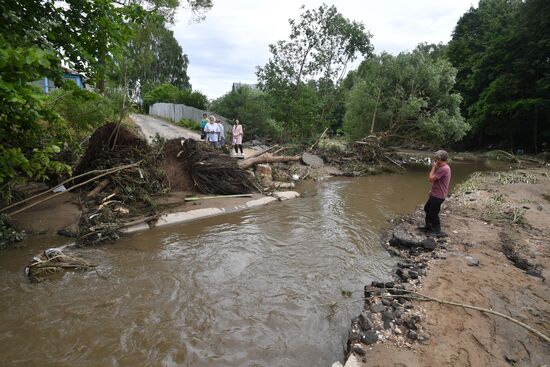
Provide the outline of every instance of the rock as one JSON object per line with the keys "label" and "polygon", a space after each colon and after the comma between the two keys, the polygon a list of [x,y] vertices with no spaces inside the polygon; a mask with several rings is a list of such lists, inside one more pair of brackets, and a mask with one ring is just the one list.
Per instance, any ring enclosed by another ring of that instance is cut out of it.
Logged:
{"label": "rock", "polygon": [[58,235],[72,238],[76,238],[77,237],[77,233],[71,230],[67,229],[61,229],[57,231],[57,233]]}
{"label": "rock", "polygon": [[411,268],[413,265],[409,263],[406,263],[398,262],[397,265],[399,268]]}
{"label": "rock", "polygon": [[400,268],[399,267],[396,271],[396,275],[400,277],[402,280],[406,282],[408,279],[408,277],[406,273]]}
{"label": "rock", "polygon": [[402,324],[403,326],[403,320],[401,319],[395,319],[394,321],[395,325],[401,326]]}
{"label": "rock", "polygon": [[324,166],[324,161],[319,157],[315,155],[310,153],[304,152],[301,157],[303,163],[313,168],[319,168]]}
{"label": "rock", "polygon": [[384,284],[385,288],[393,288],[395,286],[395,282],[391,281],[392,282],[387,282]]}
{"label": "rock", "polygon": [[402,332],[400,328],[396,327],[395,327],[393,331],[394,331],[395,334],[400,335],[402,334]]}
{"label": "rock", "polygon": [[518,361],[517,359],[509,355],[505,355],[505,360],[509,363],[513,365],[517,363]]}
{"label": "rock", "polygon": [[369,330],[373,328],[373,324],[371,318],[371,314],[369,313],[362,312],[358,317],[357,319],[357,323],[359,327],[360,327],[362,331],[366,331]]}
{"label": "rock", "polygon": [[404,306],[405,309],[412,309],[413,307],[412,303],[408,301],[406,302],[405,302],[403,306]]}
{"label": "rock", "polygon": [[386,320],[390,321],[395,319],[395,316],[393,312],[389,311],[384,311],[382,315],[382,318],[385,322]]}
{"label": "rock", "polygon": [[422,322],[421,321],[421,316],[419,315],[413,315],[411,319],[416,323]]}
{"label": "rock", "polygon": [[382,312],[386,309],[384,305],[380,303],[375,304],[371,305],[370,310],[374,313],[378,313]]}
{"label": "rock", "polygon": [[432,251],[430,250],[434,250],[437,246],[437,243],[431,238],[425,238],[421,243],[423,248]]}
{"label": "rock", "polygon": [[391,301],[385,298],[383,299],[382,300],[382,304],[387,307],[393,306],[392,305]]}
{"label": "rock", "polygon": [[393,233],[392,237],[390,240],[390,245],[396,246],[409,247],[409,248],[414,247],[422,247],[422,241],[426,239],[426,237],[413,233],[407,231],[401,228],[397,228]]}
{"label": "rock", "polygon": [[355,345],[352,349],[352,353],[356,354],[357,355],[362,357],[363,356],[366,354],[364,350],[359,346]]}
{"label": "rock", "polygon": [[475,257],[471,256],[466,256],[466,261],[468,266],[478,266],[479,264],[479,259]]}
{"label": "rock", "polygon": [[419,343],[423,344],[427,344],[429,337],[427,335],[423,334],[420,335],[419,334],[417,339]]}
{"label": "rock", "polygon": [[372,281],[371,285],[374,287],[380,288],[384,288],[384,286],[385,286],[383,282],[373,281]]}
{"label": "rock", "polygon": [[377,333],[373,330],[369,330],[362,336],[361,341],[366,344],[369,345],[376,343],[378,341],[378,337]]}
{"label": "rock", "polygon": [[411,270],[409,270],[408,273],[408,277],[410,277],[412,279],[417,279],[418,277],[418,272]]}
{"label": "rock", "polygon": [[281,201],[287,200],[299,197],[300,195],[298,192],[294,191],[277,191],[273,193],[273,197],[274,197]]}
{"label": "rock", "polygon": [[272,174],[272,169],[270,165],[268,164],[257,164],[255,168],[256,172],[258,175],[267,176],[271,176]]}
{"label": "rock", "polygon": [[405,326],[411,330],[417,330],[417,326],[415,322],[411,319],[404,321]]}
{"label": "rock", "polygon": [[419,337],[418,336],[417,332],[413,331],[414,330],[409,330],[409,333],[408,331],[407,336],[411,339],[415,340]]}

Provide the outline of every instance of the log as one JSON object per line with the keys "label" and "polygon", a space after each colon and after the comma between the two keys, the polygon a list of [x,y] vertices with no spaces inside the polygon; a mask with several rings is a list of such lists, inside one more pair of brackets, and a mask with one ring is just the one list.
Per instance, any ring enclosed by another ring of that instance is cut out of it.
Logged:
{"label": "log", "polygon": [[278,147],[278,144],[276,144],[271,147],[262,151],[255,153],[249,157],[247,157],[247,159],[254,158],[262,155],[268,152],[273,150],[274,148]]}
{"label": "log", "polygon": [[288,162],[291,161],[300,161],[301,157],[299,156],[260,156],[258,157],[248,158],[238,163],[240,168],[247,169],[257,164],[264,163]]}
{"label": "log", "polygon": [[110,178],[105,178],[92,190],[88,193],[86,197],[89,199],[94,197],[110,184],[111,180]]}
{"label": "log", "polygon": [[250,194],[234,194],[230,195],[218,195],[212,196],[192,197],[187,197],[183,199],[187,202],[192,201],[207,200],[211,199],[230,198],[247,197],[251,197],[254,195]]}

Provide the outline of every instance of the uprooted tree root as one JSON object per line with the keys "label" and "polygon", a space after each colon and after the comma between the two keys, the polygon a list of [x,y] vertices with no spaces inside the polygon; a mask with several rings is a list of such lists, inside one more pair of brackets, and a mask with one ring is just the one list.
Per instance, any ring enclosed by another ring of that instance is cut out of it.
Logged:
{"label": "uprooted tree root", "polygon": [[188,172],[195,186],[200,192],[208,194],[221,194],[225,195],[250,193],[257,190],[248,173],[239,167],[235,158],[225,155],[201,142],[197,142],[191,138],[182,142],[180,152],[178,152],[178,158],[187,165]]}
{"label": "uprooted tree root", "polygon": [[75,170],[75,174],[93,170],[110,168],[125,164],[139,162],[138,166],[116,172],[110,175],[107,183],[96,182],[92,188],[102,184],[102,190],[84,202],[85,208],[80,220],[77,244],[82,245],[88,245],[107,240],[117,240],[120,235],[119,230],[127,223],[139,218],[157,215],[158,213],[153,197],[168,192],[167,179],[159,163],[162,158],[162,145],[150,146],[142,139],[123,127],[116,124],[107,124],[97,129],[91,137],[85,154]]}

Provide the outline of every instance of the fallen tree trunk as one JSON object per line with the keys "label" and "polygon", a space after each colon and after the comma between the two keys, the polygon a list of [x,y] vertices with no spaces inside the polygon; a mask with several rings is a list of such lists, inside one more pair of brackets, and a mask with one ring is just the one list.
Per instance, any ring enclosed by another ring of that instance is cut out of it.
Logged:
{"label": "fallen tree trunk", "polygon": [[94,197],[110,184],[111,180],[110,178],[105,178],[91,191],[87,194],[87,198],[89,199]]}
{"label": "fallen tree trunk", "polygon": [[248,159],[257,157],[269,152],[270,151],[271,151],[277,147],[278,147],[278,144],[275,144],[275,145],[264,150],[259,152],[257,152],[247,158]]}
{"label": "fallen tree trunk", "polygon": [[260,157],[248,158],[238,163],[239,167],[243,169],[247,169],[257,164],[266,163],[286,162],[293,161],[300,161],[300,156],[258,156]]}

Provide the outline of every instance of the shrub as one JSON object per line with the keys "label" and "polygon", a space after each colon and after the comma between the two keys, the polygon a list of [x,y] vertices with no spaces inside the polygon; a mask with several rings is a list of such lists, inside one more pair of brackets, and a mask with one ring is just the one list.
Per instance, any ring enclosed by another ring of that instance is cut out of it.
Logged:
{"label": "shrub", "polygon": [[201,130],[200,123],[196,121],[189,119],[183,118],[177,123],[180,125],[184,127],[192,130],[199,131]]}

